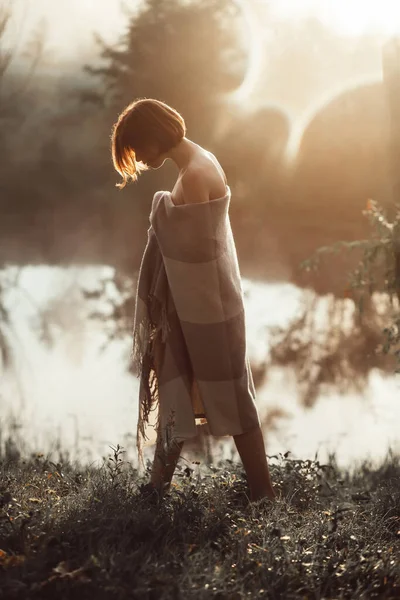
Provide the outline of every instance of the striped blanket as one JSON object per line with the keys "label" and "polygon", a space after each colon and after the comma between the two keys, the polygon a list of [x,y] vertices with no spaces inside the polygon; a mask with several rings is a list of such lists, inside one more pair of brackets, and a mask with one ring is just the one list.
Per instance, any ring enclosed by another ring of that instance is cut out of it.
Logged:
{"label": "striped blanket", "polygon": [[226,196],[203,203],[174,204],[170,192],[161,190],[154,195],[149,221],[148,238],[140,266],[137,287],[133,333],[132,361],[139,379],[139,410],[137,430],[137,447],[140,465],[144,466],[142,441],[149,438],[145,429],[149,424],[150,411],[157,410],[156,427],[166,451],[173,440],[180,441],[196,436],[196,418],[201,418],[208,423],[210,433],[215,436],[237,435],[250,430],[260,425],[254,384],[247,354],[245,320],[242,285],[236,250],[229,217],[231,190],[227,185]]}

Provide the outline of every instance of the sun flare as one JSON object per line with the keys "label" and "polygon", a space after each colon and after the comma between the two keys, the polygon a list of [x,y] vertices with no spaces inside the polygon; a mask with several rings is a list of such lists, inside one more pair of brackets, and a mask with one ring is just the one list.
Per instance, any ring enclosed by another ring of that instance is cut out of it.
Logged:
{"label": "sun flare", "polygon": [[327,26],[344,35],[361,35],[365,33],[377,33],[388,36],[400,34],[400,2],[395,0],[280,0],[272,3],[271,8],[274,14],[284,17],[307,16],[316,16]]}
{"label": "sun flare", "polygon": [[264,8],[258,0],[239,0],[239,5],[242,13],[242,17],[246,30],[246,36],[249,42],[248,64],[246,73],[243,81],[239,88],[232,94],[232,100],[239,102],[248,98],[251,94],[260,80],[264,62],[263,49],[264,45],[263,20],[259,10]]}

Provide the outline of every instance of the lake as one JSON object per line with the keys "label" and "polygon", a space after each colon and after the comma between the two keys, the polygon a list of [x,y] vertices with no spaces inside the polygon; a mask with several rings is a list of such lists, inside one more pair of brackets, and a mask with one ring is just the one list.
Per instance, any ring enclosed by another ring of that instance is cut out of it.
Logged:
{"label": "lake", "polygon": [[[94,302],[84,298],[81,289],[97,290],[101,281],[113,274],[112,267],[71,267],[28,266],[21,269],[10,267],[2,272],[0,282],[3,288],[8,288],[7,281],[18,279],[18,285],[3,292],[3,301],[10,314],[10,324],[2,327],[13,353],[12,367],[1,371],[0,390],[2,444],[8,431],[28,448],[45,453],[60,447],[82,462],[98,462],[111,453],[110,447],[119,444],[127,451],[126,458],[136,465],[136,436],[138,379],[126,371],[132,342],[129,334],[123,339],[107,342],[105,323],[88,317]],[[400,428],[399,375],[386,377],[375,370],[370,371],[368,387],[362,395],[350,394],[342,395],[326,389],[313,407],[305,410],[300,404],[294,372],[291,368],[270,367],[264,384],[257,391],[257,401],[261,419],[272,407],[284,410],[283,416],[276,421],[274,430],[264,433],[267,455],[290,450],[293,458],[313,459],[317,451],[320,462],[326,461],[329,452],[335,452],[339,465],[353,469],[366,458],[377,464],[384,458],[390,446],[395,453],[400,451]],[[252,365],[267,361],[271,326],[285,326],[294,315],[306,291],[289,284],[264,284],[243,279],[249,354]],[[222,438],[219,448],[221,457],[238,459],[232,438]],[[47,322],[42,340],[39,334],[41,318]],[[150,445],[145,448],[145,456],[152,458],[155,448]],[[117,290],[108,284],[107,297],[117,296]],[[322,314],[326,296],[319,299]],[[111,308],[105,304],[101,307],[105,314]]]}

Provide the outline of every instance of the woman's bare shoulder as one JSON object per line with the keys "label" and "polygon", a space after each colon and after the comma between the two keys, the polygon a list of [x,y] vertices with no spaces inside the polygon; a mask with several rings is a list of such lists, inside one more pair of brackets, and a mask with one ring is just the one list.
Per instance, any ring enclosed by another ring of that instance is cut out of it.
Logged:
{"label": "woman's bare shoulder", "polygon": [[190,204],[195,203],[205,202],[209,201],[209,184],[205,173],[203,169],[197,167],[187,168],[187,170],[182,177],[180,184],[184,201],[184,203]]}
{"label": "woman's bare shoulder", "polygon": [[194,159],[180,178],[173,191],[173,197],[177,200],[173,203],[187,204],[206,202],[212,199],[221,197],[226,193],[227,180],[224,172],[214,155],[202,148],[202,152]]}
{"label": "woman's bare shoulder", "polygon": [[212,152],[208,151],[206,151],[209,157],[213,162],[217,169],[219,173],[223,179],[225,183],[226,186],[227,184],[227,179],[224,171],[221,165],[216,157]]}

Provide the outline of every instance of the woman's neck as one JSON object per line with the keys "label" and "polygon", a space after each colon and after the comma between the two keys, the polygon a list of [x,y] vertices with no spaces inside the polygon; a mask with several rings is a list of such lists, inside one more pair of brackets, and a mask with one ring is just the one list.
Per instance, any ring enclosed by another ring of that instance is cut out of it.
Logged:
{"label": "woman's neck", "polygon": [[195,154],[199,152],[200,148],[199,146],[187,138],[185,136],[179,143],[179,144],[166,153],[166,157],[171,159],[177,166],[180,171],[185,170],[191,161]]}

